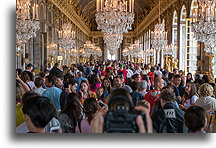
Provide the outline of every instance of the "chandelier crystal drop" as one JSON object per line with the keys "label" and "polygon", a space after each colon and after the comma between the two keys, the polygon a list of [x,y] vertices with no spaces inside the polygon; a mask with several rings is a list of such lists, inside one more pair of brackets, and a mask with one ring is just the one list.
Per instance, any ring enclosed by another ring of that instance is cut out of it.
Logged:
{"label": "chandelier crystal drop", "polygon": [[205,48],[204,46],[204,50],[210,54],[214,54],[215,46],[215,36],[216,32],[215,27],[216,23],[215,16],[215,0],[198,0],[199,6],[198,14],[196,15],[193,14],[192,28],[192,32],[194,32],[194,36],[197,41],[204,42]]}
{"label": "chandelier crystal drop", "polygon": [[130,30],[132,29],[132,25],[134,22],[134,15],[135,17],[134,8],[134,0],[128,0],[130,1],[124,0],[97,0],[96,5],[96,21],[98,26],[97,28],[98,30],[102,30],[102,32],[111,33],[127,33],[129,29]]}
{"label": "chandelier crystal drop", "polygon": [[24,0],[17,0],[16,3],[16,41],[17,45],[21,45],[26,43],[30,38],[36,37],[37,30],[38,32],[40,28],[40,23],[38,17],[38,3],[37,5],[36,1]]}
{"label": "chandelier crystal drop", "polygon": [[[103,37],[105,45],[106,43],[106,48],[110,51],[114,51],[118,50],[118,49],[120,46],[122,42],[123,38],[123,34],[114,34],[104,33],[104,37]],[[110,52],[113,53],[115,52]]]}
{"label": "chandelier crystal drop", "polygon": [[131,50],[131,53],[132,57],[142,57],[143,52],[142,49],[141,44],[139,44],[139,40],[135,40],[134,43],[133,45],[132,43],[132,49],[134,50]]}
{"label": "chandelier crystal drop", "polygon": [[75,48],[75,31],[73,31],[72,26],[72,24],[66,23],[64,24],[63,24],[62,28],[59,32],[59,46],[66,50],[68,50],[74,48]]}

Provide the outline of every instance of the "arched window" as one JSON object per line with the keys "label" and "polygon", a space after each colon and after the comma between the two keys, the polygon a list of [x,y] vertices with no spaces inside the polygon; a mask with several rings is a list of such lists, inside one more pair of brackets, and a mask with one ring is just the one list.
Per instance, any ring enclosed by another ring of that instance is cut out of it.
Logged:
{"label": "arched window", "polygon": [[187,61],[186,59],[187,64],[186,64],[187,66],[185,70],[185,72],[191,72],[192,74],[196,74],[195,73],[197,69],[197,64],[196,66],[197,60],[198,44],[199,43],[195,40],[194,35],[191,28],[191,22],[192,22],[191,20],[192,16],[196,16],[198,11],[198,4],[197,0],[192,0],[192,2],[190,12],[190,19],[186,19],[186,33],[187,39],[186,37],[187,53],[186,52]]}
{"label": "arched window", "polygon": [[[172,23],[172,44],[173,46],[177,46],[177,22],[178,20],[177,13],[178,12],[174,11]],[[177,56],[178,48],[174,53],[174,57],[177,58]]]}
{"label": "arched window", "polygon": [[184,70],[185,68],[185,62],[183,61],[186,61],[185,54],[186,56],[186,45],[185,47],[186,43],[186,9],[185,5],[183,5],[181,10],[180,19],[180,40],[179,55],[179,68],[180,70]]}

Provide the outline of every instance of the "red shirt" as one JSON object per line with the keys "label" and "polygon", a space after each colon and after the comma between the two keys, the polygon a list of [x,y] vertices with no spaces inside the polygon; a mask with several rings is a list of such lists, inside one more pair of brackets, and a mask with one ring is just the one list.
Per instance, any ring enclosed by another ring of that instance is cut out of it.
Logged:
{"label": "red shirt", "polygon": [[144,100],[148,101],[150,104],[150,114],[151,114],[153,107],[156,102],[160,101],[160,91],[158,90],[151,90],[145,95]]}

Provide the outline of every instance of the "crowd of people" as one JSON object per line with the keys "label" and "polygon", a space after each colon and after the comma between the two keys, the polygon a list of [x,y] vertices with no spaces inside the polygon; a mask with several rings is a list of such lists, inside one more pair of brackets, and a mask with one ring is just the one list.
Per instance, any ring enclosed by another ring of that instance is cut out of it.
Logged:
{"label": "crowd of people", "polygon": [[[160,64],[153,66],[149,64],[135,63],[128,61],[91,61],[93,62],[74,64],[60,67],[59,63],[55,63],[53,67],[45,70],[35,75],[33,71],[33,64],[28,64],[25,70],[19,69],[16,70],[16,133],[102,133],[106,132],[104,128],[106,112],[120,107],[112,104],[113,100],[115,100],[116,96],[123,97],[122,101],[131,102],[130,108],[137,110],[145,115],[145,121],[139,114],[135,120],[139,133],[211,133],[215,132],[215,114],[216,106],[215,95],[216,89],[215,82],[210,82],[208,75],[195,74],[189,73],[185,75],[183,70],[174,69],[173,71],[167,71],[161,68]],[[124,132],[119,129],[118,132]]]}

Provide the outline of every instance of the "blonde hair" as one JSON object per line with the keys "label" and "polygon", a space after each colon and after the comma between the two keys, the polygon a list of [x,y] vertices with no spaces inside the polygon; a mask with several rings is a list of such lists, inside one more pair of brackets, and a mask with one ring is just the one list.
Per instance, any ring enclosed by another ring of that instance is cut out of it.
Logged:
{"label": "blonde hair", "polygon": [[144,100],[139,100],[141,101],[137,102],[137,106],[139,106],[139,105],[144,107],[148,109],[150,108],[150,103],[148,101]]}
{"label": "blonde hair", "polygon": [[213,91],[214,91],[213,87],[209,84],[207,83],[205,83],[201,85],[198,92],[200,95],[201,96],[213,96]]}

